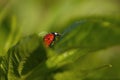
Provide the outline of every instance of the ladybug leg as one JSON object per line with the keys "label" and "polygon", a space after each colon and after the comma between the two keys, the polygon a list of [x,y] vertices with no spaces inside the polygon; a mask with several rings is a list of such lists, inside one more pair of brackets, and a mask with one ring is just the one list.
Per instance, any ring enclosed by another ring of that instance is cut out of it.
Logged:
{"label": "ladybug leg", "polygon": [[52,48],[55,43],[55,41],[54,41],[50,44],[50,48],[51,46]]}

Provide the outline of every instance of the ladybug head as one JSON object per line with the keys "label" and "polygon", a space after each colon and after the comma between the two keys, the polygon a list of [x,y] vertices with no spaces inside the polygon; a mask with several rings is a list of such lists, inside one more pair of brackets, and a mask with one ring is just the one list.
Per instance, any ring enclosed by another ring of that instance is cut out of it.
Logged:
{"label": "ladybug head", "polygon": [[56,32],[52,32],[52,34],[54,34],[56,36],[62,36],[60,34]]}

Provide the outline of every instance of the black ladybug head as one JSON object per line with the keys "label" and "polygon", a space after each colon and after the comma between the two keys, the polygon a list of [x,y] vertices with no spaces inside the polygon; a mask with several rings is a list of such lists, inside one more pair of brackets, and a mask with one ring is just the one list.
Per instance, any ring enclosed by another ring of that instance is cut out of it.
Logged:
{"label": "black ladybug head", "polygon": [[56,36],[61,36],[59,33],[55,32],[51,33],[54,34]]}

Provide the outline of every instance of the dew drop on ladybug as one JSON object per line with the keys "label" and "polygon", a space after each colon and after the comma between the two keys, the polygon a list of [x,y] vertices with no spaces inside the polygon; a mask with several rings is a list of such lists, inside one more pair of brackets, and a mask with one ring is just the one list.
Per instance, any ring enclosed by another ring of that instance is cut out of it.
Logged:
{"label": "dew drop on ladybug", "polygon": [[57,36],[60,36],[60,34],[56,32],[51,33],[47,34],[46,34],[43,39],[45,46],[48,47],[52,46],[52,45],[54,42]]}

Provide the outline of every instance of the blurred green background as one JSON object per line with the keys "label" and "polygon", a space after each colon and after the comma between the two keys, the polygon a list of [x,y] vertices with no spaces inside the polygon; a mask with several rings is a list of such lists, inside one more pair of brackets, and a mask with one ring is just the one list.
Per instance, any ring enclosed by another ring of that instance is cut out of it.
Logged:
{"label": "blurred green background", "polygon": [[[56,69],[56,71],[46,72],[45,75],[47,78],[41,78],[38,74],[43,70],[37,71],[41,66],[36,65],[39,67],[34,69],[36,70],[26,75],[25,80],[80,80],[120,80],[120,61],[119,63],[120,57],[120,1],[118,0],[0,0],[0,56],[2,57],[7,55],[8,54],[8,50],[25,37],[26,37],[35,33],[37,34],[41,33],[52,32],[57,32],[61,33],[74,23],[77,21],[81,21],[86,20],[86,22],[82,25],[83,27],[74,28],[70,30],[70,34],[69,32],[67,37],[67,35],[63,36],[63,39],[59,42],[56,45],[54,49],[50,50],[43,47],[43,45],[39,52],[36,55],[40,53],[45,53],[50,56],[46,61],[47,65],[41,68],[48,70],[51,66]],[[36,43],[35,45],[36,39],[32,41],[31,39],[31,43],[28,47],[33,46],[38,44]],[[106,65],[107,69],[104,69],[99,71],[99,67],[104,66],[102,65]],[[10,78],[8,77],[9,80],[19,80],[15,78]],[[32,58],[30,56],[31,60],[36,59],[36,57]],[[3,70],[4,75],[8,74],[8,70],[5,74]],[[109,68],[109,65],[111,65],[114,67]],[[56,56],[56,53],[62,53],[60,54]],[[57,70],[54,65],[59,65],[57,66]],[[33,47],[31,47],[30,50],[31,52]],[[52,78],[47,76],[49,76],[49,73]],[[2,61],[0,57],[0,62]],[[41,49],[45,49],[46,50],[41,50]],[[31,61],[31,65],[33,64]],[[24,76],[23,74],[23,78],[24,80]],[[25,47],[22,48],[26,48],[26,45]],[[52,55],[53,58],[51,58]],[[86,55],[83,54],[88,54]],[[37,64],[39,63],[34,63]],[[29,72],[30,68],[28,71]]]}

